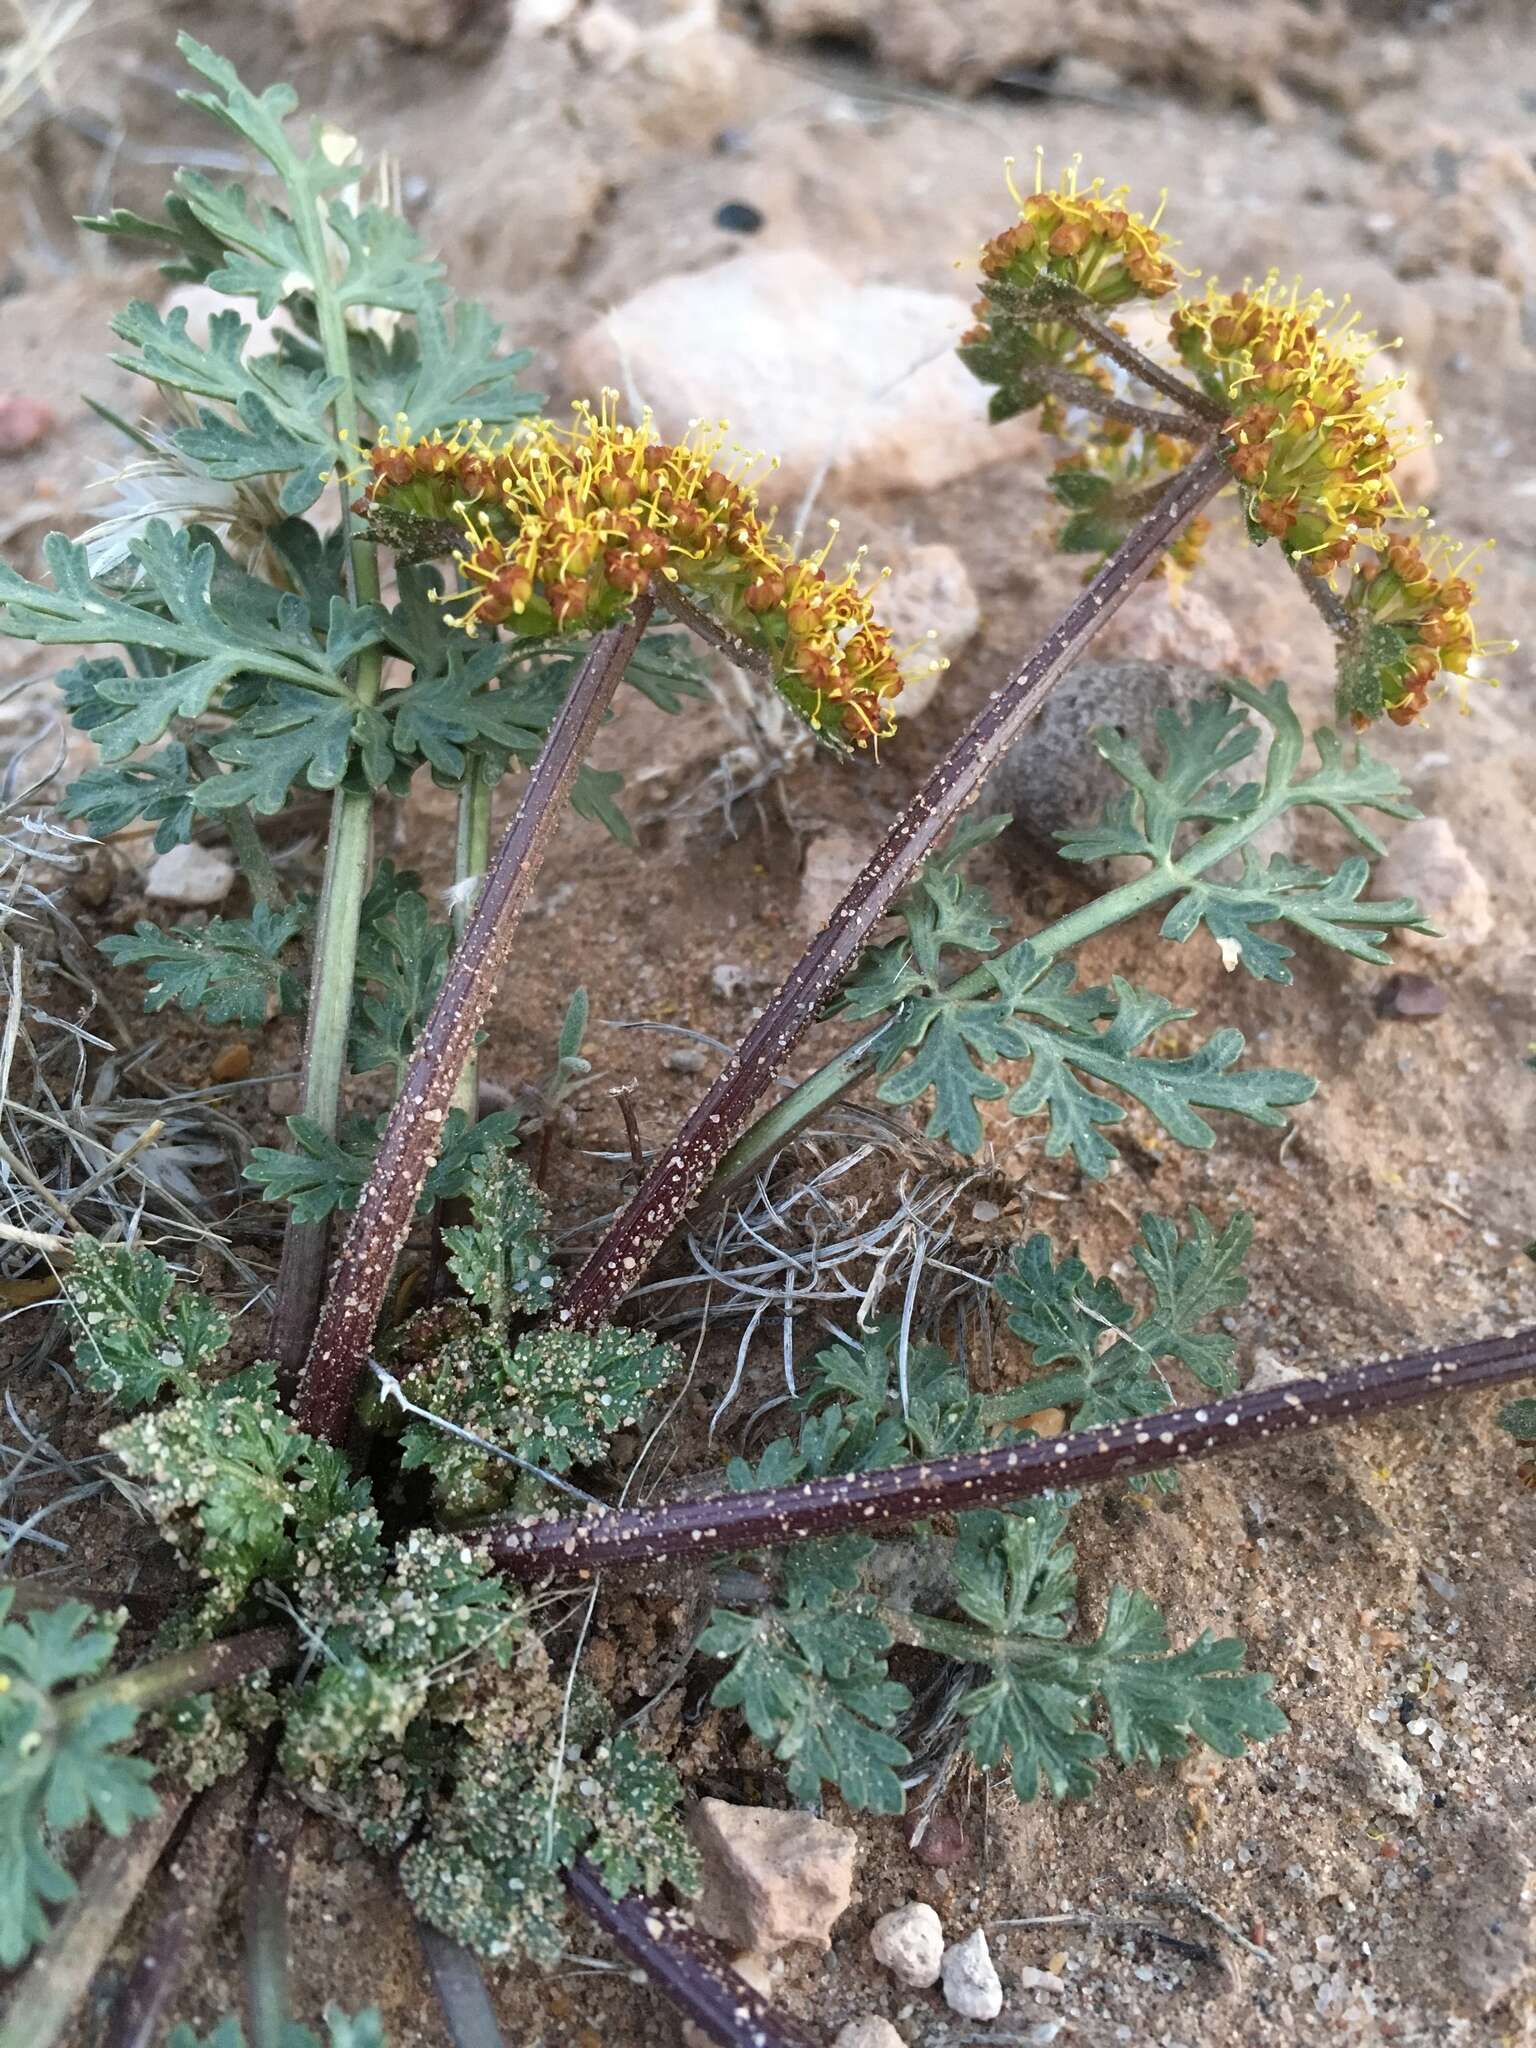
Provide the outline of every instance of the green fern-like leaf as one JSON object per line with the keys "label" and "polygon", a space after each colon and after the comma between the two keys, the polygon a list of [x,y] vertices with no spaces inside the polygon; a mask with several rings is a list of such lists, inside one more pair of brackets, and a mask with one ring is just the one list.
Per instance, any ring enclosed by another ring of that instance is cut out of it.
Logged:
{"label": "green fern-like leaf", "polygon": [[100,942],[100,949],[115,965],[140,967],[149,983],[144,1007],[152,1013],[173,1004],[187,1011],[201,1010],[210,1022],[255,1029],[265,1022],[270,1005],[283,1015],[297,1014],[303,1003],[302,985],[281,956],[309,921],[307,907],[298,904],[279,911],[258,903],[248,919],[213,918],[204,926],[161,927],[141,919],[132,935],[118,935]]}
{"label": "green fern-like leaf", "polygon": [[1067,1410],[1070,1428],[1086,1428],[1159,1412],[1175,1402],[1164,1366],[1176,1362],[1213,1393],[1229,1393],[1236,1385],[1231,1337],[1203,1326],[1244,1299],[1248,1288],[1241,1271],[1254,1233],[1252,1217],[1238,1211],[1218,1235],[1201,1211],[1192,1208],[1187,1238],[1168,1220],[1145,1214],[1135,1257],[1151,1289],[1152,1303],[1140,1316],[1113,1280],[1094,1278],[1075,1255],[1055,1260],[1049,1238],[1039,1233],[1015,1251],[995,1286],[1009,1308],[1008,1327],[1031,1348],[1035,1367],[1056,1368],[982,1404],[986,1414],[995,1419],[1055,1406]]}
{"label": "green fern-like leaf", "polygon": [[547,1207],[529,1172],[502,1148],[482,1150],[469,1174],[468,1191],[472,1222],[442,1232],[452,1271],[465,1293],[483,1309],[493,1327],[504,1326],[514,1311],[537,1313],[550,1301],[555,1282],[547,1235]]}
{"label": "green fern-like leaf", "polygon": [[49,1931],[47,1908],[70,1899],[76,1886],[48,1843],[93,1819],[116,1837],[157,1810],[148,1763],[119,1753],[138,1721],[134,1707],[94,1691],[88,1682],[102,1675],[113,1654],[123,1617],[101,1617],[75,1601],[12,1620],[14,1588],[0,1588],[0,1967],[13,1968]]}
{"label": "green fern-like leaf", "polygon": [[73,1334],[75,1361],[90,1384],[128,1409],[142,1407],[155,1399],[167,1384],[183,1395],[199,1386],[206,1369],[221,1355],[230,1335],[229,1321],[199,1292],[176,1289],[171,1269],[154,1253],[82,1238],[77,1240],[64,1298]]}

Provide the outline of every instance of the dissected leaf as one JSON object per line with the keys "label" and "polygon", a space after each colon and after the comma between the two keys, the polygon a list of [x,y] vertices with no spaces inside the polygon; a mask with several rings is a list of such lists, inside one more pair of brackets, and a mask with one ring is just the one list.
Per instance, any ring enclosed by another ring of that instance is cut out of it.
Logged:
{"label": "dissected leaf", "polygon": [[223,1352],[231,1330],[227,1319],[201,1292],[175,1289],[174,1275],[162,1259],[145,1249],[101,1244],[84,1236],[75,1241],[65,1294],[66,1311],[73,1332],[75,1362],[92,1386],[128,1409],[153,1401],[167,1383],[183,1394],[199,1384],[204,1370]]}
{"label": "dissected leaf", "polygon": [[[94,837],[107,838],[143,818],[157,824],[153,842],[156,853],[164,853],[191,840],[195,821],[195,790],[184,745],[173,741],[141,760],[99,766],[86,771],[66,787],[62,801],[65,815],[78,819]],[[120,664],[110,665],[121,673]]]}
{"label": "dissected leaf", "polygon": [[280,910],[258,903],[246,919],[213,918],[205,926],[160,927],[145,919],[137,922],[134,932],[99,941],[99,949],[116,964],[141,967],[149,984],[144,1007],[152,1013],[173,1003],[186,1010],[201,1009],[211,1022],[255,1028],[264,1022],[271,1004],[283,1015],[297,1014],[303,1003],[302,983],[282,961],[283,951],[309,922],[309,905],[300,902]]}
{"label": "dissected leaf", "polygon": [[888,1678],[885,1657],[892,1639],[882,1624],[856,1602],[835,1608],[770,1609],[752,1616],[716,1609],[697,1643],[702,1654],[731,1659],[731,1668],[710,1695],[716,1707],[740,1707],[750,1728],[786,1766],[790,1795],[805,1804],[819,1801],[823,1784],[836,1784],[846,1802],[857,1810],[899,1814],[906,1798],[897,1769],[911,1760],[908,1750],[889,1732],[911,1701],[907,1688]]}
{"label": "dissected leaf", "polygon": [[1200,1210],[1191,1208],[1188,1238],[1167,1220],[1146,1213],[1135,1257],[1152,1290],[1152,1305],[1141,1317],[1111,1279],[1095,1279],[1075,1255],[1054,1260],[1049,1238],[1039,1233],[1015,1251],[995,1286],[1009,1307],[1008,1328],[1031,1348],[1035,1366],[1058,1368],[987,1404],[991,1413],[1022,1413],[1049,1406],[1067,1409],[1070,1428],[1085,1428],[1159,1412],[1174,1404],[1174,1393],[1161,1367],[1170,1360],[1181,1364],[1212,1392],[1225,1393],[1234,1389],[1233,1341],[1225,1332],[1201,1327],[1245,1298],[1248,1287],[1241,1270],[1252,1240],[1252,1217],[1238,1211],[1218,1235]]}
{"label": "dissected leaf", "polygon": [[503,1327],[513,1312],[539,1313],[549,1304],[556,1281],[548,1243],[548,1208],[530,1173],[503,1148],[482,1150],[469,1175],[470,1224],[444,1229],[443,1241],[452,1271],[467,1295],[483,1309],[494,1327]]}
{"label": "dissected leaf", "polygon": [[80,680],[89,692],[90,729],[108,762],[161,739],[173,719],[198,717],[222,686],[247,673],[292,684],[323,699],[346,696],[345,663],[362,637],[378,638],[383,617],[370,607],[358,612],[334,599],[333,629],[325,647],[314,643],[301,599],[285,594],[268,620],[243,603],[233,617],[225,615],[214,587],[216,549],[154,519],[127,551],[142,581],[131,598],[112,592],[91,579],[85,547],[59,534],[48,535],[43,550],[53,585],[31,583],[12,568],[0,564],[0,633],[46,644],[120,644],[164,658],[164,671],[135,676],[98,662]]}
{"label": "dissected leaf", "polygon": [[432,920],[416,874],[409,871],[397,872],[389,860],[381,862],[362,906],[356,974],[360,989],[354,1005],[348,1048],[349,1062],[354,1072],[365,1073],[382,1066],[393,1066],[397,1088],[437,996],[454,944],[451,924]]}
{"label": "dissected leaf", "polygon": [[50,1930],[46,1908],[70,1899],[76,1886],[49,1842],[93,1819],[115,1837],[157,1810],[148,1762],[117,1753],[134,1732],[137,1710],[85,1685],[72,1692],[61,1689],[100,1677],[111,1659],[124,1616],[104,1617],[73,1601],[13,1620],[14,1587],[0,1587],[0,1898],[0,1966],[13,1969]]}

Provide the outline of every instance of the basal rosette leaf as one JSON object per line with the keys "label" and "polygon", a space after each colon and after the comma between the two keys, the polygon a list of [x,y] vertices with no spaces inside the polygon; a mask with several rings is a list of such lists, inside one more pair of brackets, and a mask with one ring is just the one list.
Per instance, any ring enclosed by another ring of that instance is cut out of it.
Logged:
{"label": "basal rosette leaf", "polygon": [[94,1694],[87,1685],[77,1691],[63,1690],[100,1677],[111,1659],[123,1617],[104,1617],[73,1601],[17,1619],[11,1618],[14,1588],[0,1588],[0,1912],[0,1966],[13,1969],[49,1931],[47,1908],[72,1898],[76,1886],[48,1842],[93,1820],[115,1837],[157,1810],[148,1763],[118,1752],[134,1731],[138,1715],[132,1707]]}
{"label": "basal rosette leaf", "polygon": [[173,1273],[163,1260],[145,1249],[103,1244],[83,1236],[76,1241],[65,1292],[65,1309],[73,1334],[75,1363],[91,1385],[129,1409],[148,1405],[168,1383],[181,1394],[200,1386],[206,1369],[222,1354],[231,1332],[228,1320],[205,1296],[193,1290],[176,1290]]}
{"label": "basal rosette leaf", "polygon": [[133,933],[116,935],[99,943],[99,948],[115,965],[140,967],[148,984],[144,1005],[151,1014],[172,1004],[187,1011],[201,1010],[212,1024],[234,1023],[246,1029],[260,1028],[271,1011],[285,1015],[298,1014],[303,1002],[302,983],[283,957],[292,941],[309,925],[309,906],[301,902],[279,910],[258,902],[248,919],[213,918],[206,925],[161,927],[148,920],[138,920]]}

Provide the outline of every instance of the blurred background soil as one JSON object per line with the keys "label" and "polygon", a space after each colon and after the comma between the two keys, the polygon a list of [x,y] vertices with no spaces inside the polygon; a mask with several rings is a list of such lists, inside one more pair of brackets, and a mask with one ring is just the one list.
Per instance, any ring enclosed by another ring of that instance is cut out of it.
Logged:
{"label": "blurred background soil", "polygon": [[[661,1143],[704,1083],[666,1060],[672,1041],[613,1021],[673,1022],[732,1039],[929,764],[1072,595],[1079,566],[1052,553],[1034,429],[985,430],[982,393],[951,362],[978,243],[1011,219],[1002,160],[1083,161],[1150,207],[1163,186],[1181,260],[1230,282],[1274,268],[1352,299],[1400,355],[1426,436],[1411,486],[1451,533],[1495,539],[1482,582],[1486,633],[1528,636],[1536,574],[1536,48],[1527,7],[1206,0],[757,0],[513,0],[206,0],[197,8],[96,0],[52,54],[9,81],[11,147],[0,170],[0,545],[30,570],[43,532],[96,516],[88,485],[123,457],[84,393],[134,417],[142,395],[107,359],[111,312],[166,285],[70,225],[75,212],[157,207],[175,164],[238,169],[220,134],[176,102],[175,30],[185,27],[398,160],[407,207],[459,286],[491,303],[555,409],[607,379],[663,420],[727,417],[741,442],[785,456],[775,495],[890,563],[903,626],[937,631],[952,665],[876,766],[798,754],[731,817],[709,797],[743,733],[717,708],[669,721],[633,702],[602,742],[644,824],[638,857],[574,820],[563,829],[483,1064],[507,1090],[543,1070],[570,989],[589,987],[599,1084],[580,1098],[560,1175],[575,1206],[611,1206],[621,1132],[608,1087],[633,1081],[644,1142]],[[965,1853],[944,1869],[919,1861],[894,1822],[862,1822],[857,1896],[826,1957],[792,1956],[777,1993],[828,2041],[850,2015],[884,2013],[909,2042],[1481,2044],[1536,2039],[1534,1497],[1516,1490],[1489,1399],[1198,1471],[1171,1500],[1097,1497],[1078,1518],[1090,1608],[1117,1574],[1163,1600],[1178,1632],[1240,1633],[1275,1679],[1292,1732],[1250,1759],[1122,1778],[1086,1807],[1024,1809],[996,1786],[959,1802]],[[1211,1155],[1171,1152],[1137,1122],[1133,1165],[1095,1186],[1006,1119],[989,1136],[1023,1218],[1106,1265],[1123,1258],[1141,1207],[1257,1211],[1252,1295],[1233,1321],[1247,1369],[1281,1373],[1532,1320],[1532,1144],[1536,745],[1527,653],[1496,662],[1503,686],[1374,738],[1444,830],[1400,849],[1390,890],[1435,892],[1445,942],[1401,957],[1433,990],[1404,1018],[1381,970],[1303,949],[1286,990],[1227,975],[1207,937],[1175,949],[1141,925],[1088,949],[1085,975],[1125,974],[1248,1034],[1267,1060],[1320,1076],[1289,1137],[1224,1122]],[[1312,723],[1329,715],[1327,642],[1281,565],[1248,550],[1225,504],[1203,569],[1183,588],[1151,587],[1111,627],[1106,652],[1286,678]],[[379,1871],[315,1821],[304,1832],[296,1886],[296,1970],[304,2003],[382,2004],[395,2048],[444,2042],[400,1905]],[[933,1994],[897,1993],[863,1939],[876,1915],[911,1896],[930,1900],[954,1937],[989,1922],[1009,2004],[992,2030],[967,2031]],[[674,2020],[621,1973],[573,1964],[548,1982],[517,1972],[496,1988],[509,2041],[553,2048],[676,2040]],[[673,1583],[605,1594],[597,1633],[643,1689],[676,1661],[694,1590]],[[707,1714],[670,1734],[698,1786],[731,1799],[784,1797],[740,1727]],[[1014,834],[980,865],[1022,928],[1070,902],[1081,883]],[[250,1042],[258,1077],[234,1104],[254,1143],[279,1139],[298,1047],[280,1024]],[[449,798],[416,793],[395,852],[440,886],[452,873]],[[144,916],[145,843],[119,842],[106,901],[80,914],[94,937]],[[0,641],[0,683],[39,678],[0,706],[0,749],[36,726],[51,664]],[[120,1507],[81,1530],[83,1572],[104,1600],[132,1526]],[[233,1036],[158,1021],[168,1061],[203,1080]],[[1093,1924],[1007,1930],[995,1924],[1040,1914],[1109,1914],[1179,1931],[1192,1951]],[[711,1463],[702,1434],[719,1382],[705,1360],[671,1475]],[[185,2016],[208,2022],[232,1991],[236,1926]],[[1249,1954],[1165,1894],[1193,1895],[1268,1952]],[[1021,1991],[1021,1965],[1061,1972],[1063,1994]]]}

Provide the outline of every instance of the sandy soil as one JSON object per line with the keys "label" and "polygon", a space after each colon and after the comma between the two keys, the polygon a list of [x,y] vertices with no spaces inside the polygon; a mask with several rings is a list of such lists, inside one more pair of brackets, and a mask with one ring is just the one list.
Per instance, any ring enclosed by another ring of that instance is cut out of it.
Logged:
{"label": "sandy soil", "polygon": [[[969,1851],[945,1871],[919,1863],[892,1822],[861,1822],[858,1891],[829,1956],[791,1958],[779,1994],[827,2041],[851,2015],[885,2013],[915,2048],[979,2040],[1212,2047],[1245,2042],[1506,2043],[1533,2038],[1536,1613],[1530,1570],[1536,1499],[1516,1489],[1485,1400],[1197,1473],[1167,1502],[1112,1496],[1086,1504],[1078,1524],[1089,1608],[1122,1576],[1165,1602],[1176,1630],[1238,1632],[1275,1677],[1292,1732],[1249,1760],[1124,1777],[1086,1807],[1028,1809],[978,1781],[958,1801]],[[1274,266],[1355,296],[1384,331],[1401,332],[1441,434],[1436,512],[1450,530],[1497,536],[1484,607],[1518,635],[1536,585],[1536,377],[1519,326],[1532,311],[1530,164],[1536,144],[1536,82],[1516,20],[1434,8],[1347,33],[1300,78],[1274,53],[1232,57],[1216,10],[1199,10],[1196,57],[1137,66],[1085,28],[1082,55],[1119,66],[962,98],[898,47],[872,61],[840,9],[824,10],[840,41],[796,44],[749,10],[685,67],[604,74],[557,35],[504,43],[491,19],[427,49],[337,29],[300,49],[284,10],[199,9],[195,29],[393,151],[456,279],[504,312],[557,400],[563,343],[648,277],[725,260],[739,243],[714,217],[730,201],[762,213],[756,245],[814,248],[856,278],[956,289],[955,267],[1005,217],[999,159],[1084,152],[1092,168],[1169,188],[1186,253],[1229,277]],[[1105,1263],[1123,1254],[1136,1209],[1245,1204],[1259,1215],[1251,1297],[1234,1321],[1243,1354],[1305,1367],[1530,1320],[1536,1290],[1522,1250],[1536,1220],[1526,1048],[1534,1034],[1531,668],[1520,654],[1464,721],[1442,708],[1428,731],[1385,737],[1424,807],[1449,819],[1492,890],[1496,935],[1473,956],[1418,960],[1450,997],[1433,1022],[1386,1022],[1374,1007],[1383,972],[1303,953],[1289,991],[1224,976],[1213,950],[1171,949],[1140,927],[1089,950],[1084,972],[1145,980],[1322,1079],[1287,1142],[1228,1123],[1208,1157],[1143,1147],[1135,1167],[1093,1187],[1006,1121],[992,1139],[1026,1214]],[[721,959],[776,973],[798,952],[797,881],[807,836],[834,822],[871,844],[914,782],[1070,595],[1075,570],[1046,550],[1035,482],[995,470],[862,508],[884,531],[960,547],[982,603],[982,629],[878,771],[805,760],[764,815],[741,814],[739,837],[651,825],[637,859],[576,822],[563,833],[484,1064],[503,1087],[540,1070],[569,989],[587,985],[594,1018],[676,1021],[729,1037],[748,1012],[710,986]],[[125,150],[106,169],[94,111],[107,104],[169,159],[205,138],[166,97],[171,9],[144,8],[106,34],[76,121],[43,129],[0,192],[14,253],[3,345],[4,382],[58,408],[61,430],[40,454],[12,460],[6,545],[25,564],[47,524],[81,524],[76,488],[109,444],[75,394],[131,402],[102,356],[109,310],[159,283],[77,243],[63,222],[79,203],[152,203],[165,171]],[[300,1998],[382,2004],[395,2048],[446,2041],[388,1881],[316,1820],[303,1833],[294,1898]],[[929,1899],[955,1936],[987,1922],[1010,1999],[1003,2021],[969,2030],[932,1994],[897,1994],[864,1946],[874,1917],[909,1896]],[[620,1974],[573,1965],[546,1984],[512,1973],[495,1991],[509,2042],[557,2048],[675,2040],[674,2020]],[[1200,587],[1229,617],[1258,674],[1286,674],[1314,717],[1328,698],[1319,630],[1277,567],[1246,554],[1228,517]],[[595,1640],[638,1693],[673,1668],[694,1598],[674,1580],[605,1594]],[[694,1714],[695,1687],[657,1722],[702,1790],[733,1798],[782,1800],[774,1770],[734,1723]],[[633,1080],[645,1142],[663,1141],[700,1086],[664,1063],[665,1039],[596,1025],[589,1044],[606,1084]],[[671,788],[698,778],[726,737],[714,713],[677,732],[639,710],[606,745]],[[602,1086],[582,1098],[555,1185],[577,1210],[613,1198],[596,1151],[619,1144],[616,1111]],[[998,899],[1025,925],[1069,899],[1073,881],[1020,844],[989,859]],[[452,864],[448,800],[428,789],[410,802],[403,851],[438,885]],[[232,1907],[184,2015],[208,2024],[235,1984],[239,1918]],[[113,1599],[123,1511],[80,1531],[83,1583]],[[684,1420],[673,1477],[696,1462],[716,1385],[707,1356]],[[1129,1918],[1201,1945],[1195,1953],[1097,1921],[1024,1930],[999,1924],[1045,1913]],[[87,930],[125,929],[144,909],[131,848],[114,895]],[[175,1070],[201,1075],[229,1037],[171,1026]],[[277,1140],[281,1089],[242,1096],[253,1142]],[[292,1071],[292,1034],[275,1026],[254,1045],[257,1073]],[[1017,1966],[1060,1968],[1067,1992],[1042,1999],[1015,1988]],[[1198,1900],[1266,1952],[1239,1946],[1168,1892]],[[621,9],[653,43],[667,18],[643,6]]]}

